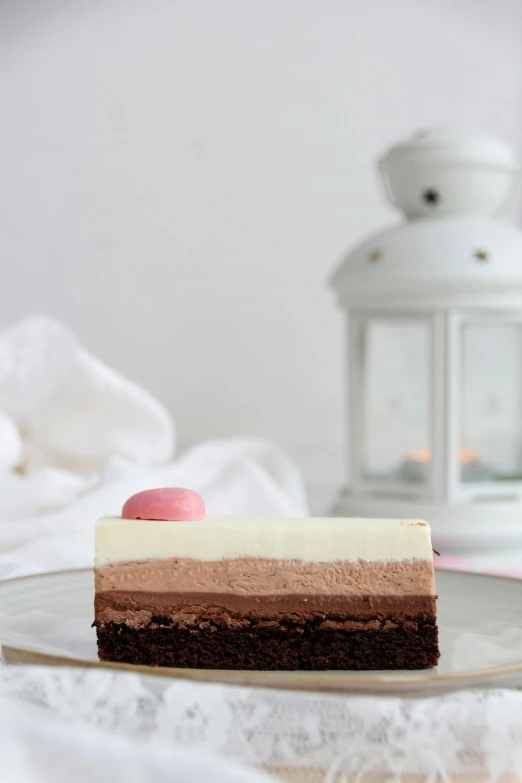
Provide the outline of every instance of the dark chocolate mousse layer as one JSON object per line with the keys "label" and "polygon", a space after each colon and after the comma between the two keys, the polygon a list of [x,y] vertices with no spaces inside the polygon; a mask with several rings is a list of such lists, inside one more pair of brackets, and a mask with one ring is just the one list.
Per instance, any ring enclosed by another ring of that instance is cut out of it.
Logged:
{"label": "dark chocolate mousse layer", "polygon": [[287,618],[299,617],[301,621],[318,619],[333,616],[345,619],[362,620],[382,620],[419,621],[433,619],[436,613],[435,596],[351,595],[308,595],[296,594],[251,596],[227,594],[189,593],[156,593],[115,591],[95,594],[95,618],[98,625],[105,622],[128,623],[134,627],[143,626],[150,622],[153,616],[162,616],[173,624],[194,625],[218,618],[221,625],[240,620],[247,624],[250,620],[283,621]]}

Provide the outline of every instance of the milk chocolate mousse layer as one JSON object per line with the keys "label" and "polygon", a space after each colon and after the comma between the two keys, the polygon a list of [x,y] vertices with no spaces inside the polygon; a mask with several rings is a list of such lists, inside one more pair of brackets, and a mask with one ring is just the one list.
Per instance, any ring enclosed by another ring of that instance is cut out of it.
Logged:
{"label": "milk chocolate mousse layer", "polygon": [[201,561],[189,558],[155,559],[111,564],[97,568],[95,572],[95,592],[118,591],[160,593],[190,592],[203,593],[230,593],[236,595],[279,595],[305,593],[313,595],[414,595],[435,593],[433,566],[430,561],[419,559],[389,562],[355,561],[307,562],[295,560],[243,557],[234,559],[214,561]]}

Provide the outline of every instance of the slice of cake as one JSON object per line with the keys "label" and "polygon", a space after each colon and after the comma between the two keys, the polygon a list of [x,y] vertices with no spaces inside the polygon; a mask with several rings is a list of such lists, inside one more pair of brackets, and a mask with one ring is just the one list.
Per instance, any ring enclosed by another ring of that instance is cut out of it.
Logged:
{"label": "slice of cake", "polygon": [[100,659],[158,666],[259,670],[420,669],[435,666],[439,657],[434,576],[430,529],[425,521],[321,518],[282,518],[205,515],[203,501],[189,490],[166,489],[141,492],[126,502],[121,517],[102,517],[96,525],[95,618]]}

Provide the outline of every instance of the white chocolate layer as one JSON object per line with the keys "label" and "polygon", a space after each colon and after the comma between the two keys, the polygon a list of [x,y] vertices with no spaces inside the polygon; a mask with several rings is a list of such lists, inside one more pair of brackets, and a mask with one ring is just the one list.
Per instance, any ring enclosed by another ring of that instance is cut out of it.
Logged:
{"label": "white chocolate layer", "polygon": [[95,566],[150,559],[191,558],[202,561],[212,561],[249,557],[280,559],[296,559],[308,562],[356,561],[363,560],[380,562],[417,559],[432,560],[430,525],[420,520],[249,517],[237,516],[212,516],[198,522],[161,522],[105,516],[98,520],[96,528]]}

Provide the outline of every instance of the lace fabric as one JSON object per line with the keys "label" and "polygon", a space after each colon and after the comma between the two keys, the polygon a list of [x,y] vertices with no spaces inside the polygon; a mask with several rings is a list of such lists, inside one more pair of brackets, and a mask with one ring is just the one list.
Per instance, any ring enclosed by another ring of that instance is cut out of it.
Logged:
{"label": "lace fabric", "polygon": [[195,750],[200,754],[228,759],[288,781],[337,783],[343,781],[399,781],[406,775],[418,775],[420,781],[446,781],[464,775],[470,780],[500,781],[506,775],[522,771],[522,692],[506,690],[466,691],[429,699],[412,699],[333,696],[198,683],[103,670],[20,666],[5,666],[0,669],[0,698],[59,720],[62,724],[120,739],[130,746],[138,741]]}

